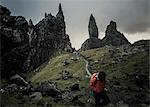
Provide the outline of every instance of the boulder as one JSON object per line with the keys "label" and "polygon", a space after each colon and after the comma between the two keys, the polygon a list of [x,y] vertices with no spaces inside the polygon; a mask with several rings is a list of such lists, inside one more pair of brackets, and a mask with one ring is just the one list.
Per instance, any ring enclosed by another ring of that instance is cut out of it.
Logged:
{"label": "boulder", "polygon": [[18,86],[15,84],[10,84],[8,85],[2,89],[1,90],[2,93],[8,93],[6,92],[10,93],[18,91]]}
{"label": "boulder", "polygon": [[69,65],[69,64],[68,60],[64,60],[66,61],[63,61],[63,66],[65,66]]}
{"label": "boulder", "polygon": [[42,98],[42,93],[40,92],[35,92],[33,93],[29,96],[32,100],[37,101],[41,100]]}
{"label": "boulder", "polygon": [[64,80],[69,80],[67,79],[72,78],[74,77],[70,74],[71,73],[66,70],[63,70],[61,74],[61,78]]}
{"label": "boulder", "polygon": [[17,74],[13,76],[12,76],[10,80],[14,83],[18,85],[23,85],[27,86],[28,84],[28,82],[21,77],[21,76]]}
{"label": "boulder", "polygon": [[70,85],[70,90],[73,91],[79,91],[80,89],[79,88],[79,84],[75,84],[71,86]]}
{"label": "boulder", "polygon": [[[75,92],[69,91],[67,91],[62,94],[62,99],[66,102],[70,103],[71,102],[75,102],[80,100],[78,99],[82,96],[78,94],[73,93]],[[78,104],[78,106],[79,106],[79,105]]]}
{"label": "boulder", "polygon": [[42,92],[43,93],[47,93],[47,95],[49,95],[53,97],[54,97],[58,95],[62,95],[61,94],[60,90],[58,90],[55,84],[51,82],[46,81],[42,83],[38,86],[37,86],[36,90]]}

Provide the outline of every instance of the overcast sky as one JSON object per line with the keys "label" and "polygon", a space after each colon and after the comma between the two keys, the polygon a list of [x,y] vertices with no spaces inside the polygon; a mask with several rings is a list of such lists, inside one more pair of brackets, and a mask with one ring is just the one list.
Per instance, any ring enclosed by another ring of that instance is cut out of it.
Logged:
{"label": "overcast sky", "polygon": [[69,34],[73,47],[78,48],[76,49],[80,48],[81,44],[89,37],[88,30],[88,26],[90,14],[92,13],[96,20],[97,26],[98,24],[99,33],[99,37],[100,39],[104,37],[105,35],[106,26],[108,25],[111,20],[116,21],[118,30],[124,34],[131,43],[141,39],[150,39],[150,34],[149,36],[150,30],[150,1],[148,0],[1,0],[0,3],[1,4],[6,7],[11,11],[12,15],[21,15],[25,17],[28,21],[31,18],[34,24],[37,24],[44,16],[44,12],[51,13],[54,15],[56,15],[58,11],[58,7],[59,3],[61,3],[65,18],[66,26],[66,30],[67,34]]}

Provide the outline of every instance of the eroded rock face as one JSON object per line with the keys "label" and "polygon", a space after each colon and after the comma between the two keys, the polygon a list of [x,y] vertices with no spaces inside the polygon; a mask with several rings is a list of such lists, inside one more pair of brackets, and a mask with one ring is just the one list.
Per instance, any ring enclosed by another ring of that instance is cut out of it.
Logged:
{"label": "eroded rock face", "polygon": [[98,30],[95,19],[92,14],[91,14],[88,27],[89,34],[90,38],[93,37],[99,38],[98,37]]}
{"label": "eroded rock face", "polygon": [[0,26],[1,36],[1,76],[4,77],[9,77],[9,78],[13,75],[19,72],[23,72],[24,71],[23,69],[24,61],[25,63],[27,57],[29,54],[30,49],[31,49],[29,45],[29,37],[27,33],[28,31],[28,23],[24,17],[20,16],[11,16],[11,13],[6,7],[0,6],[1,20]]}
{"label": "eroded rock face", "polygon": [[107,27],[105,34],[105,36],[102,40],[102,42],[103,46],[108,45],[117,46],[124,45],[125,44],[130,45],[130,43],[123,34],[124,33],[119,33],[121,32],[117,31],[117,27],[116,22],[112,21],[111,21],[109,25]]}
{"label": "eroded rock face", "polygon": [[69,35],[66,34],[65,28],[66,28],[62,9],[60,4],[59,9],[59,10],[56,16],[57,17],[50,15],[52,14],[46,14],[44,18],[37,24],[33,25],[31,18],[28,23],[24,17],[20,16],[13,16],[9,15],[11,14],[10,12],[6,7],[0,6],[1,22],[0,26],[1,34],[1,44],[2,64],[2,77],[10,77],[15,74],[23,74],[36,68],[37,67],[41,64],[48,60],[57,52],[65,51],[72,52],[73,50],[70,42]]}
{"label": "eroded rock face", "polygon": [[82,44],[81,50],[84,51],[91,49],[100,48],[101,46],[101,40],[97,38],[93,37],[88,39]]}

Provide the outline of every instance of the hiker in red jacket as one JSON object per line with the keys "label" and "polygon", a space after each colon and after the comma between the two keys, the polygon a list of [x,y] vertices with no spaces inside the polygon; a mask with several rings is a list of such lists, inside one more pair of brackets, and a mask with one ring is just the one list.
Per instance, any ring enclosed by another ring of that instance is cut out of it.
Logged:
{"label": "hiker in red jacket", "polygon": [[93,91],[95,99],[95,106],[103,106],[109,103],[110,101],[104,89],[105,89],[105,85],[106,81],[105,79],[106,77],[105,72],[101,71],[97,73],[94,73],[91,77],[90,82],[90,86]]}

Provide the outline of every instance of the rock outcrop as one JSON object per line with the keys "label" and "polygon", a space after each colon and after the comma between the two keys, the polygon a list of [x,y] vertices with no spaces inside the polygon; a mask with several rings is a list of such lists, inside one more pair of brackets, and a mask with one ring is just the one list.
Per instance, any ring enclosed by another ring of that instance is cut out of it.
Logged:
{"label": "rock outcrop", "polygon": [[57,17],[50,15],[52,14],[46,14],[44,18],[37,24],[33,25],[31,18],[28,23],[24,17],[20,16],[11,16],[11,13],[6,7],[0,6],[0,16],[1,21],[0,25],[1,35],[1,56],[2,54],[1,71],[2,77],[9,77],[9,78],[16,73],[22,76],[28,71],[30,71],[34,69],[40,65],[41,64],[48,60],[57,52],[65,51],[72,52],[73,50],[70,42],[69,35],[66,34],[65,27],[66,29],[63,12],[60,3],[59,8],[59,10],[56,16]]}
{"label": "rock outcrop", "polygon": [[130,45],[130,43],[124,35],[118,31],[117,32],[117,27],[116,22],[112,21],[111,21],[109,25],[107,27],[105,34],[105,36],[102,40],[102,42],[103,46],[108,45],[117,46],[124,45],[125,44]]}
{"label": "rock outcrop", "polygon": [[145,47],[149,47],[150,45],[150,40],[140,40],[135,42],[133,42],[135,43],[131,45],[134,46],[138,46],[136,47],[140,46]]}
{"label": "rock outcrop", "polygon": [[29,44],[29,37],[27,33],[28,31],[28,23],[24,17],[20,16],[12,16],[10,15],[11,13],[6,7],[0,6],[0,16],[1,24],[0,22],[1,40],[1,76],[4,77],[10,77],[15,74],[19,72],[23,72],[24,71],[23,66],[25,61],[26,61],[29,54],[29,52],[31,48]]}
{"label": "rock outcrop", "polygon": [[85,51],[91,49],[100,48],[102,44],[101,45],[101,40],[97,38],[93,37],[92,37],[88,39],[82,44],[82,45],[80,50],[83,51]]}
{"label": "rock outcrop", "polygon": [[85,51],[90,49],[99,48],[102,46],[101,41],[102,40],[98,39],[98,27],[97,27],[95,19],[91,13],[91,15],[89,21],[88,29],[89,33],[89,37],[82,45],[80,51]]}

